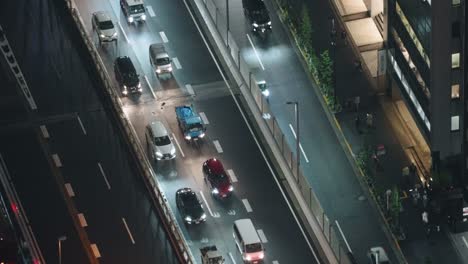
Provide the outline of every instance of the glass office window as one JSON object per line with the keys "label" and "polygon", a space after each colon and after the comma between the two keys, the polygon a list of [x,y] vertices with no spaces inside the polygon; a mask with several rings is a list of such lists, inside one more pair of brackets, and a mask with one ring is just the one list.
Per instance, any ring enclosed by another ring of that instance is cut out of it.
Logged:
{"label": "glass office window", "polygon": [[452,54],[452,68],[459,68],[460,66],[460,53],[456,53]]}
{"label": "glass office window", "polygon": [[455,131],[459,130],[459,116],[452,116],[451,119],[451,131]]}
{"label": "glass office window", "polygon": [[460,97],[460,86],[459,84],[455,84],[451,86],[451,97],[452,99],[456,99]]}

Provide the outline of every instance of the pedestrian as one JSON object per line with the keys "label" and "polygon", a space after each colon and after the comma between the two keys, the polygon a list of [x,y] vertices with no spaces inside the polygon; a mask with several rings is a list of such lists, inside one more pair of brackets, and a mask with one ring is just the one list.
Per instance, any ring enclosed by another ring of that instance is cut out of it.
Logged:
{"label": "pedestrian", "polygon": [[373,115],[371,113],[367,113],[366,116],[366,124],[368,129],[371,129],[373,126]]}
{"label": "pedestrian", "polygon": [[347,38],[347,34],[345,30],[342,30],[341,33],[341,37],[345,46],[347,46],[348,43]]}
{"label": "pedestrian", "polygon": [[360,96],[356,96],[355,98],[354,96],[354,103],[356,112],[360,111],[359,110],[360,98]]}
{"label": "pedestrian", "polygon": [[360,126],[360,118],[358,114],[355,119],[355,123],[356,129],[358,133],[358,134],[362,134],[362,132]]}
{"label": "pedestrian", "polygon": [[425,229],[427,235],[431,234],[430,233],[429,218],[428,213],[427,211],[423,211],[422,215],[422,219]]}

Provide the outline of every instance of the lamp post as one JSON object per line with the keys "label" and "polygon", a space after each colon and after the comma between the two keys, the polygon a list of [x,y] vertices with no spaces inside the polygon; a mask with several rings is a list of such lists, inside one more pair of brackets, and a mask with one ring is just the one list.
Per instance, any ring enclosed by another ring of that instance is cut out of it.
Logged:
{"label": "lamp post", "polygon": [[58,241],[58,250],[59,264],[62,264],[62,257],[61,246],[61,242],[66,240],[67,238],[66,236],[62,236],[57,239]]}
{"label": "lamp post", "polygon": [[230,30],[229,25],[229,0],[226,0],[226,13],[227,25],[226,30],[227,28],[226,33],[226,45],[228,48],[229,50],[229,28]]}
{"label": "lamp post", "polygon": [[297,101],[289,101],[285,103],[289,105],[294,105],[295,116],[296,134],[296,148],[297,170],[297,179],[299,179],[300,161],[300,138],[299,119],[299,102]]}

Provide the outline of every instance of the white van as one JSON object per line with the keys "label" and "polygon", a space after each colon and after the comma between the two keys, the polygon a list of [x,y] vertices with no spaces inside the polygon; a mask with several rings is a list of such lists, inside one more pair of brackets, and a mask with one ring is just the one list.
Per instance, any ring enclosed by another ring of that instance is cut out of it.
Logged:
{"label": "white van", "polygon": [[264,249],[262,243],[252,222],[251,219],[240,219],[235,221],[234,220],[233,231],[233,236],[235,240],[238,249],[242,255],[243,259],[246,263],[261,263],[264,258]]}

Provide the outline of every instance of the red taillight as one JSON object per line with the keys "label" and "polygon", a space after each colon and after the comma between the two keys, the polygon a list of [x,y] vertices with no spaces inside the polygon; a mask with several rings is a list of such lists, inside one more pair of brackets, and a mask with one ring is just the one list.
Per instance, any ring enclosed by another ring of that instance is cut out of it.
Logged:
{"label": "red taillight", "polygon": [[15,203],[11,203],[11,207],[13,212],[15,213],[13,214],[18,214],[19,212],[19,210],[16,204]]}

